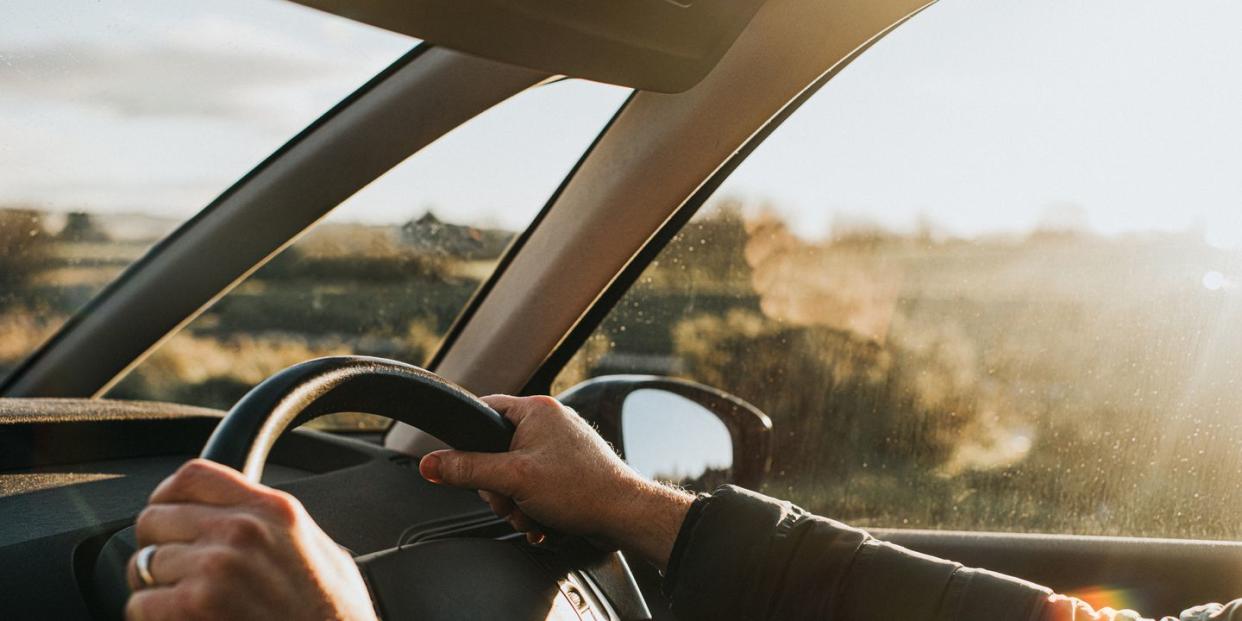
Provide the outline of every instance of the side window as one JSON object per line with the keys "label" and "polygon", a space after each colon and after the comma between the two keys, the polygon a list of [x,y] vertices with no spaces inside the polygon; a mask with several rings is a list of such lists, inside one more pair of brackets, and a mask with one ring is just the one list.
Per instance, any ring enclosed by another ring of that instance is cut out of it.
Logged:
{"label": "side window", "polygon": [[[109,397],[151,399],[227,409],[253,385],[283,368],[314,357],[343,354],[375,355],[423,365],[479,284],[491,274],[516,232],[525,228],[628,94],[627,89],[572,80],[530,89],[478,117],[402,163],[334,210],[332,214],[152,353],[109,393]],[[339,414],[312,421],[311,425],[336,430],[371,430],[387,427],[387,419],[361,414]]]}
{"label": "side window", "polygon": [[[943,32],[949,5],[891,35],[839,75],[760,146],[651,265],[562,372],[556,390],[602,373],[654,373],[686,377],[732,392],[769,413],[774,425],[774,463],[764,490],[820,513],[865,526],[1230,539],[1242,536],[1236,509],[1242,499],[1242,365],[1241,228],[1234,212],[1242,202],[1242,187],[1219,169],[1218,161],[1241,161],[1242,123],[1222,102],[1242,95],[1242,84],[1232,80],[1229,97],[1178,79],[1180,109],[1141,95],[1149,89],[1113,56],[1092,55],[1089,38],[1062,37],[1084,60],[1068,81],[1051,70],[1015,81],[1005,58],[979,58],[983,43],[968,35],[946,50]],[[1125,32],[1114,43],[1144,49],[1141,35]],[[1073,84],[1074,97],[1046,93]],[[1195,66],[1197,59],[1178,58],[1177,67]]]}

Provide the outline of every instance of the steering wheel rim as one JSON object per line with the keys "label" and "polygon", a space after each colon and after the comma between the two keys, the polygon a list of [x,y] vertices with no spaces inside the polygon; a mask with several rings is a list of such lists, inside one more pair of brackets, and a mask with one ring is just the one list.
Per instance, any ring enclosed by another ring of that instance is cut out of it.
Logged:
{"label": "steering wheel rim", "polygon": [[346,411],[376,414],[415,426],[457,449],[484,452],[501,452],[508,450],[514,429],[511,423],[467,390],[425,369],[398,361],[368,356],[334,356],[309,360],[290,367],[271,376],[253,388],[231,408],[205,444],[201,457],[235,468],[252,481],[259,482],[268,454],[278,438],[286,431],[319,416]]}
{"label": "steering wheel rim", "polygon": [[[313,418],[337,412],[362,412],[380,415],[416,426],[457,449],[498,453],[509,449],[514,425],[465,389],[427,370],[397,361],[367,356],[336,356],[308,360],[278,372],[253,388],[235,404],[215,428],[200,456],[237,469],[252,482],[259,482],[267,457],[275,443],[285,432]],[[94,595],[108,618],[119,618],[130,592],[125,575],[126,562],[136,546],[132,525],[113,534],[101,550],[95,564]]]}

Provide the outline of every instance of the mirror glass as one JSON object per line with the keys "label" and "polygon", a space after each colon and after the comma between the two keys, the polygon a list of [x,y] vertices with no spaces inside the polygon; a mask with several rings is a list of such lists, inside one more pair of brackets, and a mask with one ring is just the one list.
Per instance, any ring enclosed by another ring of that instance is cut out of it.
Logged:
{"label": "mirror glass", "polygon": [[695,491],[711,491],[720,485],[731,481],[733,458],[732,440],[727,428],[717,416],[700,404],[679,395],[657,389],[640,389],[628,394],[622,406],[621,429],[626,460],[637,471],[647,477],[680,485]]}

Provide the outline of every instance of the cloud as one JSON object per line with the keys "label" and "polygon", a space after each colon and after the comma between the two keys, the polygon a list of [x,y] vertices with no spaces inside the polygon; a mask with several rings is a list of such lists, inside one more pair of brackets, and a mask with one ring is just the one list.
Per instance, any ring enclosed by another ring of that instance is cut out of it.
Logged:
{"label": "cloud", "polygon": [[178,216],[191,214],[253,166],[414,44],[410,39],[282,1],[224,0],[202,3],[185,0],[131,0],[124,3],[102,2],[69,8],[37,0],[17,1],[0,25],[0,203],[25,203],[48,209],[84,209],[94,211],[142,211]]}
{"label": "cloud", "polygon": [[315,77],[315,66],[286,59],[251,57],[228,52],[204,54],[178,49],[148,50],[136,48],[77,47],[0,53],[8,62],[0,66],[0,90],[12,97],[33,100],[46,100],[104,109],[120,116],[250,116],[255,115],[253,93],[276,85]]}
{"label": "cloud", "polygon": [[357,69],[313,44],[315,40],[301,41],[245,23],[216,17],[198,19],[150,37],[120,41],[96,38],[65,43],[0,50],[0,99],[32,105],[65,103],[105,111],[121,117],[202,117],[258,119],[281,112],[287,106],[324,108],[325,91],[332,91],[328,98],[338,98],[360,82]]}

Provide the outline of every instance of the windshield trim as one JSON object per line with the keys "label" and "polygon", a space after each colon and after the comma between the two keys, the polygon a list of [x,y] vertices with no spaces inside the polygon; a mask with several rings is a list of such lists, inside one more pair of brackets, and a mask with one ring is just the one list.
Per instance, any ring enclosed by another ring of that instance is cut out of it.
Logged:
{"label": "windshield trim", "polygon": [[581,317],[531,375],[518,394],[525,395],[550,394],[554,380],[652,262],[726,180],[768,137],[836,75],[879,41],[927,7],[929,3],[892,24],[868,40],[832,66],[789,101],[734,152],[688,197],[656,231],[583,313]]}
{"label": "windshield trim", "polygon": [[533,219],[514,239],[505,250],[495,268],[473,293],[465,305],[457,315],[426,364],[426,369],[434,371],[446,355],[501,276],[521,251],[533,232],[541,223],[585,162],[627,107],[633,100],[637,90],[632,90],[583,152]]}

